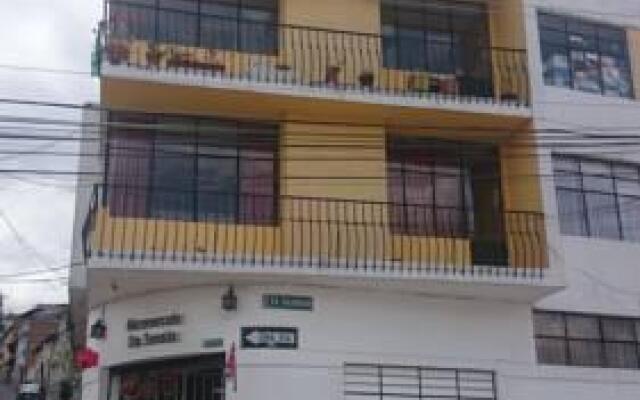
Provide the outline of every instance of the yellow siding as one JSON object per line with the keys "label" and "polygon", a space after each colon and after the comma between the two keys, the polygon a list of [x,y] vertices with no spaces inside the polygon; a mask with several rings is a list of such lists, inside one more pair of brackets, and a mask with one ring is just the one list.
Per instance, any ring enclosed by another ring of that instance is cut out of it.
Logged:
{"label": "yellow siding", "polygon": [[315,27],[334,30],[369,33],[378,34],[380,27],[380,0],[321,0],[280,0],[280,17],[282,23],[294,25]]}
{"label": "yellow siding", "polygon": [[[279,220],[277,224],[264,226],[139,219],[110,217],[107,209],[98,214],[93,244],[96,249],[119,252],[144,251],[167,251],[171,254],[222,255],[248,255],[259,259],[298,259],[337,260],[346,259],[410,266],[425,268],[431,266],[463,267],[471,264],[470,240],[397,234],[390,230],[386,174],[385,131],[383,127],[361,127],[312,124],[286,123],[281,126],[281,194],[285,196],[279,204]],[[501,148],[504,202],[506,210],[541,211],[539,181],[536,175],[536,157],[523,158],[515,143],[506,143]],[[529,238],[530,252],[511,251],[510,265],[526,267],[545,265],[544,237],[532,246]],[[512,250],[522,245],[518,232],[522,231],[523,222],[506,216],[507,246]],[[355,143],[368,147],[356,149],[315,147],[317,144]],[[348,199],[354,201],[331,203],[332,199]],[[466,138],[477,136],[466,132]],[[305,198],[326,200],[298,200]]]}
{"label": "yellow siding", "polygon": [[633,81],[634,85],[634,93],[636,99],[640,99],[640,31],[631,29],[627,30],[627,34],[629,45],[629,52],[631,60]]}
{"label": "yellow siding", "polygon": [[[460,113],[438,110],[261,94],[258,101],[255,93],[199,87],[176,86],[103,78],[102,83],[102,103],[108,107],[143,111],[273,119],[280,120],[349,121],[352,125],[298,123],[288,122],[281,125],[281,178],[280,194],[287,196],[379,202],[374,205],[355,202],[322,209],[310,202],[303,208],[286,198],[279,204],[279,223],[272,226],[261,226],[120,218],[111,217],[105,208],[97,214],[93,247],[106,251],[169,251],[201,255],[254,253],[257,258],[295,258],[303,254],[324,260],[343,256],[411,265],[418,263],[453,267],[470,266],[471,246],[468,239],[424,237],[395,234],[389,230],[386,174],[385,125],[394,123],[456,127],[522,127],[523,117],[486,114]],[[407,89],[411,80],[414,85],[427,85],[429,73],[384,70],[378,62],[371,66],[362,60],[381,60],[380,38],[365,35],[348,44],[325,32],[300,43],[302,36],[288,35],[283,30],[278,55],[249,55],[226,51],[216,51],[161,44],[158,65],[164,69],[174,53],[188,54],[191,62],[224,66],[225,72],[241,76],[260,63],[273,67],[306,68],[299,78],[306,82],[325,81],[328,67],[340,67],[339,82],[356,85],[363,72],[372,72],[383,86],[392,89]],[[281,0],[280,23],[376,34],[380,33],[379,0]],[[504,203],[507,210],[538,211],[542,209],[536,158],[521,158],[513,141],[501,145]],[[490,28],[493,45],[517,48],[525,47],[522,8],[520,0],[491,0],[490,5]],[[450,139],[501,140],[505,135],[485,131],[455,133],[448,130],[428,134]],[[147,67],[149,45],[142,41],[125,42],[130,49],[128,62]],[[304,144],[350,143],[364,144],[370,148],[295,147]],[[513,266],[541,266],[530,259],[510,259]],[[496,95],[515,90],[496,78]],[[374,56],[357,60],[350,57],[363,47]],[[518,245],[518,237],[507,237],[509,249]],[[315,225],[301,223],[303,219],[329,222]],[[544,249],[532,256],[538,260],[545,260]],[[402,133],[424,135],[423,131],[416,129]],[[307,49],[294,56],[290,49]]]}

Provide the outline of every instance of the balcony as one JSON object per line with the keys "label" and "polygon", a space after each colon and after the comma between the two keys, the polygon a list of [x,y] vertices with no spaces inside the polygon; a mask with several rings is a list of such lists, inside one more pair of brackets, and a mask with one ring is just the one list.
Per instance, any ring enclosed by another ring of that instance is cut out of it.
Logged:
{"label": "balcony", "polygon": [[[547,269],[547,251],[544,216],[538,213],[509,211],[490,215],[474,215],[468,211],[451,208],[419,205],[396,205],[391,203],[287,196],[267,196],[207,193],[206,197],[211,203],[205,209],[192,206],[194,194],[169,192],[163,194],[166,203],[143,215],[135,212],[140,206],[139,188],[129,188],[110,195],[103,184],[95,187],[83,231],[85,257],[89,266],[109,267],[119,265],[131,270],[138,268],[246,272],[265,274],[321,275],[351,277],[388,277],[435,278],[534,282],[543,280]],[[488,219],[492,221],[493,230],[486,229]]]}
{"label": "balcony", "polygon": [[426,42],[402,32],[391,35],[332,30],[285,24],[278,24],[203,14],[198,11],[158,10],[148,6],[111,0],[107,19],[102,23],[96,47],[96,66],[103,76],[161,81],[238,90],[262,90],[269,93],[310,96],[326,96],[333,98],[405,105],[428,106],[432,105],[499,106],[509,109],[527,109],[530,101],[527,56],[525,50],[497,47],[467,39],[456,42],[437,40]]}

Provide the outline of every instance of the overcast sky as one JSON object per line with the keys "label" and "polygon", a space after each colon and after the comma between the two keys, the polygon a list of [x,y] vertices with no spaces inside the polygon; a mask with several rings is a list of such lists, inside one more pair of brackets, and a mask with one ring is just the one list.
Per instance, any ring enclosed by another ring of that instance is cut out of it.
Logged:
{"label": "overcast sky", "polygon": [[[82,71],[89,71],[93,37],[92,31],[101,16],[102,4],[100,0],[1,0],[0,5],[0,98],[12,98],[80,103],[98,100],[98,81],[90,76],[9,70],[3,67],[9,65]],[[7,278],[8,275],[68,264],[74,203],[73,179],[30,176],[10,176],[0,172],[0,292],[5,295],[5,310],[21,311],[36,303],[67,301],[67,285],[63,282],[26,282],[25,279],[59,277],[66,276],[66,272],[51,273],[19,278]],[[73,169],[77,161],[72,157],[30,156],[11,157],[1,153],[10,149],[50,149],[69,151],[75,148],[59,144],[0,139],[0,169],[28,168]],[[62,109],[0,105],[0,136],[6,132],[42,133],[24,125],[18,127],[10,126],[5,122],[8,115],[77,119],[79,113]],[[12,224],[17,232],[13,231],[7,224]]]}

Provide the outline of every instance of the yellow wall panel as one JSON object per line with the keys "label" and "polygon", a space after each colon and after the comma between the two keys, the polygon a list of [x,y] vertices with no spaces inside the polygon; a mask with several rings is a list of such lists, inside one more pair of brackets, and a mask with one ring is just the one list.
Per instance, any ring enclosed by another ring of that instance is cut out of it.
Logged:
{"label": "yellow wall panel", "polygon": [[629,45],[629,52],[631,61],[632,69],[632,76],[634,87],[634,94],[636,99],[640,99],[640,31],[631,29],[627,30],[627,34]]}

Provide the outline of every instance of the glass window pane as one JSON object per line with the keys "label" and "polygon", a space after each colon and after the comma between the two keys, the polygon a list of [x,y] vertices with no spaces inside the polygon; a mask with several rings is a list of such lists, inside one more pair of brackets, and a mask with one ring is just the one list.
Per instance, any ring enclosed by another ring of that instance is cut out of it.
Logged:
{"label": "glass window pane", "polygon": [[599,322],[597,317],[573,315],[569,315],[566,317],[567,325],[567,334],[569,338],[582,339],[600,339],[600,331]]}
{"label": "glass window pane", "polygon": [[543,66],[543,73],[545,84],[560,87],[571,87],[571,75],[567,51],[566,48],[550,46],[543,44],[542,50]]}
{"label": "glass window pane", "polygon": [[534,329],[536,335],[552,336],[565,337],[565,322],[563,313],[543,312],[536,312],[534,315]]}
{"label": "glass window pane", "polygon": [[605,351],[605,366],[612,368],[639,368],[637,346],[635,343],[605,343],[604,347]]}
{"label": "glass window pane", "polygon": [[583,195],[581,192],[565,190],[557,190],[558,213],[560,222],[561,233],[568,235],[587,236],[586,213]]}
{"label": "glass window pane", "polygon": [[622,233],[622,237],[624,240],[640,242],[640,197],[619,196],[618,199],[620,211],[620,216]]}
{"label": "glass window pane", "polygon": [[567,341],[563,339],[541,338],[536,338],[536,350],[538,363],[544,364],[561,365],[567,365]]}
{"label": "glass window pane", "polygon": [[159,0],[159,7],[164,9],[168,9],[185,12],[197,12],[198,6],[198,0]]}
{"label": "glass window pane", "polygon": [[592,193],[586,193],[585,198],[587,209],[590,236],[613,239],[620,239],[620,229],[617,212],[616,196],[612,195],[607,195]]}
{"label": "glass window pane", "polygon": [[613,180],[611,179],[612,173],[610,164],[608,163],[596,161],[581,161],[581,171],[584,176],[584,186],[585,190],[593,190],[611,193],[613,192]]}
{"label": "glass window pane", "polygon": [[237,211],[237,159],[224,154],[224,152],[220,152],[217,156],[212,154],[199,156],[198,161],[198,214],[200,218],[208,219],[210,218],[226,220],[233,220]]}
{"label": "glass window pane", "polygon": [[634,321],[629,319],[624,319],[602,318],[602,327],[604,340],[623,341],[635,341]]}
{"label": "glass window pane", "polygon": [[173,134],[159,133],[156,137],[154,147],[153,179],[152,208],[152,217],[186,219],[193,216],[195,201],[195,137],[186,133],[177,133]]}
{"label": "glass window pane", "polygon": [[601,93],[602,89],[600,83],[600,68],[599,57],[597,53],[590,51],[572,50],[570,53],[570,58],[571,68],[573,72],[573,88],[580,90],[595,93]]}
{"label": "glass window pane", "polygon": [[571,365],[582,366],[598,366],[602,365],[602,345],[600,342],[580,340],[569,340],[569,352]]}
{"label": "glass window pane", "polygon": [[636,196],[640,196],[640,182],[637,178],[633,179],[629,179],[617,178],[616,181],[616,190],[618,194],[625,195]]}
{"label": "glass window pane", "polygon": [[113,4],[109,9],[109,29],[113,36],[117,38],[132,39],[151,40],[155,40],[156,14],[156,10],[152,7],[128,5],[129,4]]}
{"label": "glass window pane", "polygon": [[158,40],[161,42],[195,45],[197,44],[197,30],[198,16],[195,14],[191,14],[175,11],[159,10],[158,15]]}
{"label": "glass window pane", "polygon": [[579,159],[572,157],[568,156],[554,155],[553,158],[553,166],[555,171],[564,171],[578,173],[580,172],[580,163]]}
{"label": "glass window pane", "polygon": [[272,127],[257,125],[244,125],[240,125],[240,131],[245,133],[241,136],[242,146],[240,153],[240,220],[249,223],[267,223],[273,221],[276,215],[275,204],[276,206],[275,153],[277,144],[275,136],[266,134],[264,130],[272,130]]}
{"label": "glass window pane", "polygon": [[566,28],[566,18],[561,16],[554,15],[550,14],[540,13],[538,15],[538,20],[541,27],[564,31]]}
{"label": "glass window pane", "polygon": [[200,39],[201,45],[207,47],[215,49],[229,50],[238,49],[238,22],[234,19],[218,18],[220,17],[202,15],[200,18]]}
{"label": "glass window pane", "polygon": [[543,48],[550,47],[555,47],[562,48],[564,53],[566,54],[567,42],[567,36],[566,32],[557,30],[545,29],[540,29],[540,39],[543,45]]}
{"label": "glass window pane", "polygon": [[622,60],[616,57],[607,55],[603,55],[601,60],[602,66],[602,77],[604,94],[608,95],[624,97],[628,97],[631,90],[631,82],[629,68],[624,59]]}

